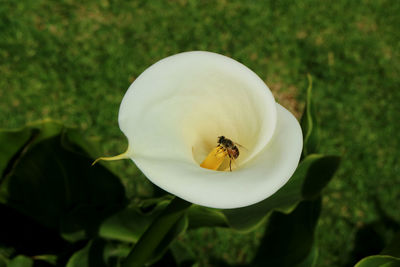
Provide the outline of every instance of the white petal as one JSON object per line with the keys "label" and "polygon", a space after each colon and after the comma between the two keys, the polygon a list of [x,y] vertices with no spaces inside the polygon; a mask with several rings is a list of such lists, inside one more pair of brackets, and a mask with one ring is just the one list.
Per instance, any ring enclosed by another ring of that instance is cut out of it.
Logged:
{"label": "white petal", "polygon": [[161,158],[166,161],[171,160],[182,163],[199,165],[217,143],[217,137],[223,135],[247,148],[238,159],[239,165],[244,163],[262,150],[271,138],[276,126],[276,110],[275,101],[270,91],[263,81],[252,71],[240,63],[228,57],[208,52],[197,51],[183,53],[166,58],[156,63],[143,72],[129,88],[121,104],[119,116],[120,127],[129,140],[130,154],[133,157]]}
{"label": "white petal", "polygon": [[276,129],[272,138],[266,147],[250,161],[231,172],[215,171],[204,169],[195,164],[176,158],[161,157],[157,158],[141,155],[132,158],[135,163],[154,184],[175,195],[192,203],[215,208],[236,208],[250,205],[258,202],[272,195],[287,182],[294,172],[298,164],[302,149],[302,132],[299,123],[292,114],[277,103],[277,122]]}

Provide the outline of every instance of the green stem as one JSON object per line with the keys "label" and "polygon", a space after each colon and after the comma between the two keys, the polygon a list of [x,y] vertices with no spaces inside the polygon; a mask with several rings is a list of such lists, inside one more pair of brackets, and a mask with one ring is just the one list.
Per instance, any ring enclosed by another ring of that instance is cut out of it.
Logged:
{"label": "green stem", "polygon": [[192,205],[188,202],[177,197],[175,197],[164,210],[153,222],[140,238],[130,253],[122,264],[122,267],[140,267],[144,266],[146,262],[150,259],[154,251],[167,233],[184,214],[187,209]]}

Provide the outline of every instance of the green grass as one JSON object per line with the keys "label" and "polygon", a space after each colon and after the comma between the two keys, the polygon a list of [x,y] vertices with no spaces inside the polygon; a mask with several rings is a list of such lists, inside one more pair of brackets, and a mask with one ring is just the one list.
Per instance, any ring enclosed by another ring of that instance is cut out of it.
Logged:
{"label": "green grass", "polygon": [[[124,151],[127,142],[118,127],[117,120],[119,104],[128,86],[147,67],[161,58],[180,52],[194,50],[207,50],[233,57],[251,68],[273,89],[281,95],[291,95],[290,102],[297,101],[294,107],[301,106],[305,98],[306,74],[310,73],[314,79],[314,93],[322,134],[321,152],[343,155],[343,161],[340,170],[325,192],[323,200],[324,205],[317,235],[320,251],[318,266],[339,266],[344,264],[351,249],[356,228],[379,219],[373,199],[378,200],[387,213],[400,221],[398,210],[400,202],[400,122],[400,30],[400,1],[320,1],[316,0],[298,1],[139,1],[57,1],[25,0],[21,1],[2,1],[0,8],[0,127],[5,128],[19,127],[31,121],[50,117],[83,128],[86,136],[100,142],[103,153],[116,154]],[[181,239],[196,250],[204,265],[208,263],[208,257],[220,257],[231,263],[249,262],[263,229],[248,235],[241,235],[228,230],[212,230],[193,231]],[[119,163],[123,167],[129,175],[129,163]]]}

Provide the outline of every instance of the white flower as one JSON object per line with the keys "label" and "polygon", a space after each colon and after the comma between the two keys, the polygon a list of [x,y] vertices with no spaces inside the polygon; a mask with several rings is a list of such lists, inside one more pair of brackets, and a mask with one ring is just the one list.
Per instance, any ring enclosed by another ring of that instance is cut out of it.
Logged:
{"label": "white flower", "polygon": [[[291,113],[275,102],[272,93],[262,80],[252,71],[237,61],[215,53],[197,51],[178,54],[159,61],[144,71],[130,86],[121,103],[119,114],[119,126],[128,139],[130,147],[124,156],[132,159],[150,181],[165,190],[192,203],[215,208],[236,208],[250,205],[269,197],[285,184],[294,172],[298,164],[302,149],[302,133],[299,123]],[[219,136],[224,136],[239,144],[240,155],[232,165],[232,171],[229,171],[229,158],[224,154],[225,161],[218,171],[203,168],[199,166],[215,147]]]}

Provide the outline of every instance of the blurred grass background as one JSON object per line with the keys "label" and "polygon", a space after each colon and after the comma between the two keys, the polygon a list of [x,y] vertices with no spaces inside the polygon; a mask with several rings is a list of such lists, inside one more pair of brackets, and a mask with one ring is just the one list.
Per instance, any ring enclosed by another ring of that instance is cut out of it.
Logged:
{"label": "blurred grass background", "polygon": [[[103,153],[113,155],[124,151],[127,142],[118,127],[117,118],[120,101],[129,85],[146,68],[160,59],[179,52],[194,50],[208,50],[229,56],[241,62],[256,72],[274,92],[278,100],[299,116],[304,105],[307,72],[314,77],[314,94],[321,131],[321,152],[343,155],[341,168],[325,192],[323,199],[323,212],[316,232],[320,251],[318,266],[340,266],[346,264],[346,256],[351,252],[356,229],[378,220],[376,202],[392,217],[400,222],[400,135],[400,30],[400,2],[395,0],[331,1],[306,0],[302,1],[162,1],[62,0],[58,1],[40,0],[2,1],[0,3],[0,128],[20,127],[29,122],[45,118],[57,119],[68,125],[82,128],[87,137],[98,142]],[[254,252],[264,229],[244,235],[223,229],[206,229],[190,232],[179,239],[194,249],[203,265],[212,264],[212,258],[222,259],[232,264],[248,263]],[[129,174],[134,172],[131,162],[113,163],[113,168],[123,169],[125,183],[131,198],[142,186],[129,180]]]}

